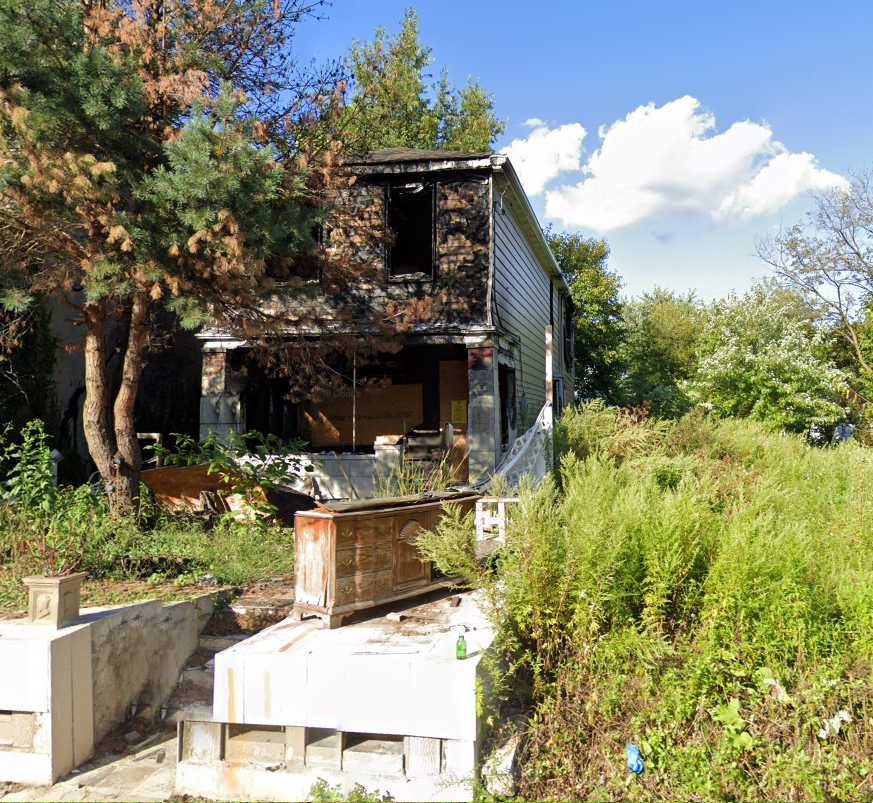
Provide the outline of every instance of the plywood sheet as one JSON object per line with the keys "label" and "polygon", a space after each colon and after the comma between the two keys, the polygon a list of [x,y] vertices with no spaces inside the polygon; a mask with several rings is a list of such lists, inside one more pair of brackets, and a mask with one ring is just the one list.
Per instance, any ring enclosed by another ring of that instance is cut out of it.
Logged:
{"label": "plywood sheet", "polygon": [[[358,391],[356,406],[356,445],[372,445],[378,436],[391,435],[402,435],[411,429],[420,426],[423,420],[422,384],[405,384],[382,387],[363,388]],[[315,448],[350,446],[352,442],[352,397],[348,395],[328,399],[318,403],[307,402],[300,405],[300,426],[302,437]]]}
{"label": "plywood sheet", "polygon": [[454,452],[452,458],[452,481],[463,482],[468,481],[467,440],[468,369],[467,360],[439,361],[440,401],[440,425],[451,422],[454,428]]}

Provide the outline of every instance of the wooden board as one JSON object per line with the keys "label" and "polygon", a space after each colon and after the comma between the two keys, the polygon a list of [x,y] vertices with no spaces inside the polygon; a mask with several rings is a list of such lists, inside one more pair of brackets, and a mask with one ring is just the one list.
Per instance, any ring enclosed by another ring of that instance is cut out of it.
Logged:
{"label": "wooden board", "polygon": [[[379,435],[402,435],[421,424],[423,420],[422,386],[417,384],[359,388],[356,405],[356,445],[371,447]],[[318,403],[306,402],[300,405],[300,424],[301,436],[316,448],[352,446],[352,399],[349,395],[330,398]]]}
{"label": "wooden board", "polygon": [[201,509],[200,491],[231,493],[231,486],[223,482],[219,472],[209,473],[208,463],[188,466],[170,466],[142,471],[139,478],[154,494],[158,500],[173,507]]}
{"label": "wooden board", "polygon": [[[439,362],[440,412],[440,427],[450,421],[454,428],[454,451],[452,463],[452,480],[458,482],[467,482],[469,474],[468,461],[466,457],[467,445],[467,409],[469,389],[468,382],[468,366],[466,360],[452,360]],[[461,417],[459,408],[463,409],[464,415]]]}

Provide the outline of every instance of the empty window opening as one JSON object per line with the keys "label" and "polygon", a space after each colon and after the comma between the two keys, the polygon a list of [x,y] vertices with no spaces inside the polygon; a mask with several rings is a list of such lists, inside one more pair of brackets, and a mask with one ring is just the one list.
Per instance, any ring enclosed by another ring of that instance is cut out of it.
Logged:
{"label": "empty window opening", "polygon": [[388,190],[388,225],[392,239],[388,251],[389,276],[393,277],[423,275],[427,278],[433,277],[434,251],[434,193],[432,184],[413,183],[399,186],[390,186]]}
{"label": "empty window opening", "polygon": [[517,436],[517,414],[515,370],[506,366],[498,365],[498,381],[500,400],[500,417],[501,446],[504,451],[514,442]]}

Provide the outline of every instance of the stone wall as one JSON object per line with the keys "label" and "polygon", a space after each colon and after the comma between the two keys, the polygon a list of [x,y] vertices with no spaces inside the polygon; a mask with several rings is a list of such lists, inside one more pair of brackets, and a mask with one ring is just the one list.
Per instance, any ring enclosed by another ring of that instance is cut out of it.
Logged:
{"label": "stone wall", "polygon": [[142,717],[152,717],[176,686],[180,671],[198,645],[198,637],[212,613],[219,591],[190,600],[166,603],[154,599],[121,607],[86,611],[71,625],[57,629],[44,625],[15,621],[0,623],[0,780],[48,786],[92,755],[94,745],[113,728],[129,718],[133,706]]}
{"label": "stone wall", "polygon": [[94,693],[94,741],[99,741],[107,732],[129,716],[131,705],[136,704],[139,715],[152,718],[169,696],[178,681],[180,670],[197,647],[199,635],[213,613],[214,595],[209,594],[190,600],[168,603],[152,600],[93,615],[91,626],[92,673]]}

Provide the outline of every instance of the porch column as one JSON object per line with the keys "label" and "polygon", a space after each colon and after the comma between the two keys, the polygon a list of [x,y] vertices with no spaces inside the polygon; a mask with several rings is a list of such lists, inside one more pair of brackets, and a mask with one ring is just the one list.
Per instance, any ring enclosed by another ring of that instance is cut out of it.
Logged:
{"label": "porch column", "polygon": [[499,456],[500,438],[500,427],[497,368],[493,345],[480,345],[468,347],[468,418],[467,441],[469,452],[469,476],[471,481],[486,477],[494,470]]}
{"label": "porch column", "polygon": [[241,406],[241,382],[232,373],[229,362],[232,350],[222,345],[204,345],[202,355],[201,400],[200,407],[200,439],[204,440],[210,431],[224,437],[232,431],[243,432],[244,428]]}

